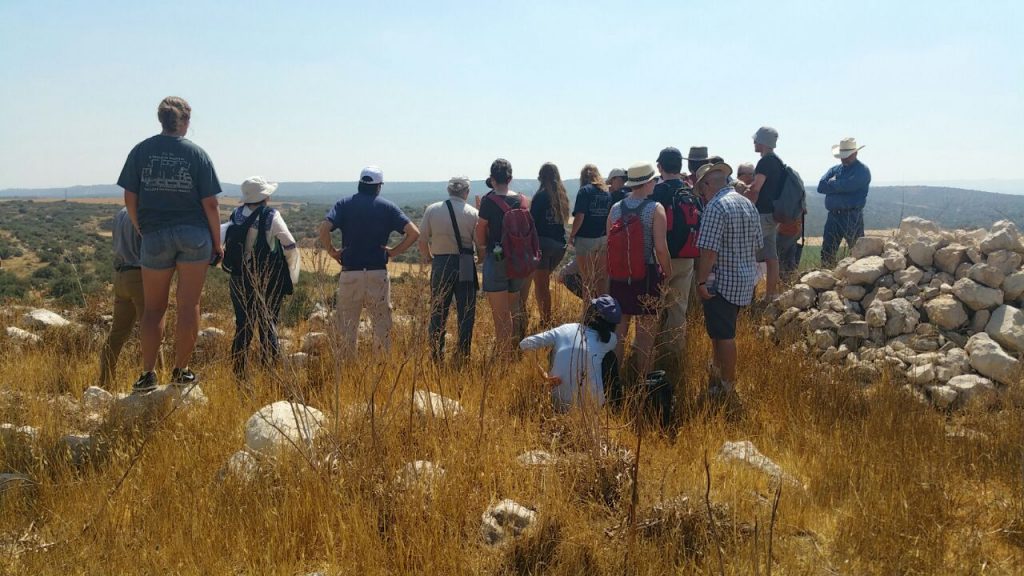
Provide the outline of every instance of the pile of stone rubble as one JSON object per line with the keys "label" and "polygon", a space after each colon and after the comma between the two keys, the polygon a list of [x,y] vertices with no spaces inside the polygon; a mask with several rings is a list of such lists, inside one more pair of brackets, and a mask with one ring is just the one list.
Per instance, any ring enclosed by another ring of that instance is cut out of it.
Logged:
{"label": "pile of stone rubble", "polygon": [[795,286],[783,293],[769,309],[770,324],[761,328],[764,334],[780,336],[787,332],[798,332],[801,337],[797,346],[816,356],[822,363],[850,371],[863,381],[877,381],[883,372],[901,374],[938,407],[953,408],[976,402],[992,403],[1003,388],[1022,385],[1024,342],[1024,268],[1024,238],[1012,221],[999,221],[989,230],[942,230],[934,223],[918,218],[906,218],[891,238],[865,237],[858,240],[850,254],[831,270],[816,270],[803,275]]}

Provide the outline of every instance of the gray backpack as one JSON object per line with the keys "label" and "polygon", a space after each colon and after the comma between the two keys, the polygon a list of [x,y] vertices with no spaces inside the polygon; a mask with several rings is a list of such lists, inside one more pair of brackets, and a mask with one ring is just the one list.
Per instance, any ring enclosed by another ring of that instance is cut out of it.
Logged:
{"label": "gray backpack", "polygon": [[776,222],[782,224],[788,224],[800,220],[806,209],[806,191],[802,179],[799,174],[788,165],[784,165],[783,182],[778,198],[773,202],[773,217]]}

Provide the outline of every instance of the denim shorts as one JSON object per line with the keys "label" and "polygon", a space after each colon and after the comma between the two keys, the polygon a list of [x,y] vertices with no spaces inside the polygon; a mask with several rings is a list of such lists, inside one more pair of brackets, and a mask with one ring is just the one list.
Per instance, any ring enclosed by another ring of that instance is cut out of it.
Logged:
{"label": "denim shorts", "polygon": [[524,279],[511,279],[506,276],[506,261],[496,262],[493,253],[488,253],[483,264],[483,285],[482,287],[484,292],[503,292],[518,293],[524,283]]}
{"label": "denim shorts", "polygon": [[191,225],[176,225],[143,234],[141,245],[141,263],[144,268],[163,270],[174,268],[177,263],[190,263],[209,262],[212,255],[212,240],[208,228]]}

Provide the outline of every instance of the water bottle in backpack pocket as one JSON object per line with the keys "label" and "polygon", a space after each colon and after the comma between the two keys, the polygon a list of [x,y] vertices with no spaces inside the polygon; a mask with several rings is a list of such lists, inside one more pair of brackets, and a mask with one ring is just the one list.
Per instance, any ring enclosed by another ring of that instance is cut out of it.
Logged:
{"label": "water bottle in backpack pocket", "polygon": [[529,211],[522,208],[521,204],[514,208],[510,207],[505,198],[492,192],[487,195],[503,212],[501,239],[492,252],[496,262],[505,261],[506,274],[509,279],[520,279],[529,277],[538,267],[541,256],[539,240],[534,221]]}

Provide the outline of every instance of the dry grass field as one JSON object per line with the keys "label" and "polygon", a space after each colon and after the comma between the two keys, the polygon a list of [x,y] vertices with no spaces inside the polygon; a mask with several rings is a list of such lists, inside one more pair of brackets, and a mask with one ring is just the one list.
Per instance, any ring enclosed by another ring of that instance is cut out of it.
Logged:
{"label": "dry grass field", "polygon": [[[643,432],[639,439],[628,413],[552,412],[538,383],[538,356],[489,358],[492,329],[487,305],[480,304],[473,362],[460,370],[437,369],[428,361],[424,321],[430,295],[421,276],[394,285],[395,313],[412,316],[412,324],[397,323],[390,354],[362,353],[356,363],[336,363],[330,346],[304,368],[265,371],[240,384],[231,376],[227,338],[197,353],[194,364],[210,401],[207,407],[176,411],[150,429],[120,435],[84,419],[74,403],[97,376],[98,341],[88,327],[49,335],[40,347],[22,349],[0,338],[0,422],[40,427],[40,447],[71,431],[108,432],[103,456],[79,468],[45,447],[33,457],[7,450],[0,457],[4,470],[25,472],[34,482],[0,492],[0,574],[500,574],[1019,574],[1024,563],[1023,421],[1018,389],[1001,410],[945,415],[919,402],[889,377],[864,385],[756,335],[756,319],[745,312],[741,320],[739,390],[745,408],[734,417],[697,404],[709,351],[698,311],[692,315],[684,371],[678,372],[679,416],[671,433]],[[259,407],[284,398],[300,400],[329,414],[328,432],[312,450],[290,450],[254,482],[217,479],[225,460],[243,445],[243,423]],[[504,497],[536,509],[538,520],[523,535],[497,546],[485,545],[479,530],[482,511]],[[779,485],[757,469],[715,458],[724,441],[749,440],[796,480]],[[414,389],[428,389],[460,400],[465,411],[459,416],[426,418],[413,414],[411,399]],[[430,490],[402,487],[395,474],[413,460],[431,460],[446,470]],[[121,381],[110,387],[125,392],[136,371],[137,346],[130,343],[121,359]],[[560,458],[551,466],[523,467],[516,456],[538,448]],[[556,319],[572,322],[580,310],[570,294],[556,292]],[[226,305],[209,295],[203,309],[216,311],[215,325],[232,332]],[[101,294],[78,313],[89,324],[109,307]],[[335,286],[327,274],[317,273],[314,294],[327,301]],[[0,312],[4,326],[16,323],[16,310]],[[289,329],[295,342],[309,328],[302,323]]]}

